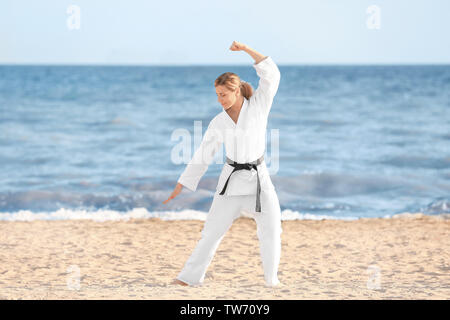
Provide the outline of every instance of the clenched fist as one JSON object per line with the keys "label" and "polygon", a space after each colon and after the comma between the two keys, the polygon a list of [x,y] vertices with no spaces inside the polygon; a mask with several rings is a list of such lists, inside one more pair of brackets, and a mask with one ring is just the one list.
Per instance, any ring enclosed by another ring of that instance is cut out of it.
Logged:
{"label": "clenched fist", "polygon": [[246,49],[246,45],[242,43],[235,41],[234,40],[231,46],[230,45],[230,50],[235,51],[240,51]]}

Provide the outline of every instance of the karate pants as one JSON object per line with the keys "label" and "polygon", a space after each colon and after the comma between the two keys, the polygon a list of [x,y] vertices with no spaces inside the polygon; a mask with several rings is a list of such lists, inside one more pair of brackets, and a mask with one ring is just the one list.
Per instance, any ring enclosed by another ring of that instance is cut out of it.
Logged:
{"label": "karate pants", "polygon": [[281,222],[281,212],[278,198],[275,190],[261,190],[261,212],[255,212],[256,195],[242,195],[234,196],[220,195],[216,192],[201,233],[201,238],[181,271],[176,278],[192,286],[200,285],[203,283],[206,271],[211,262],[220,243],[225,234],[232,224],[235,219],[240,217],[243,211],[251,214],[255,219],[257,226],[257,235],[259,240],[260,252],[264,274],[265,282],[267,286],[276,286],[279,282],[277,275],[281,251],[281,235],[282,231]]}

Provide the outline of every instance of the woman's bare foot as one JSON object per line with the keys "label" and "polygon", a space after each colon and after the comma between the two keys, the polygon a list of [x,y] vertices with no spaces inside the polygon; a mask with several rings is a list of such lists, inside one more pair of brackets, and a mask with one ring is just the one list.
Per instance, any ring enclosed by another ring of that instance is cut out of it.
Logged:
{"label": "woman's bare foot", "polygon": [[180,280],[176,279],[171,283],[174,284],[178,284],[184,286],[188,286],[188,284]]}

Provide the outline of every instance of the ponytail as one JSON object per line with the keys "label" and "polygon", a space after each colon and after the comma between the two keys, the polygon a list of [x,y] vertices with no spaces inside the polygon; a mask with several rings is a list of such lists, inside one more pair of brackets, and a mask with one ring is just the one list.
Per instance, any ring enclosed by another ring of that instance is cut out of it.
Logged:
{"label": "ponytail", "polygon": [[242,96],[244,96],[247,100],[251,97],[253,93],[253,89],[251,85],[247,82],[241,80],[240,87],[241,92]]}

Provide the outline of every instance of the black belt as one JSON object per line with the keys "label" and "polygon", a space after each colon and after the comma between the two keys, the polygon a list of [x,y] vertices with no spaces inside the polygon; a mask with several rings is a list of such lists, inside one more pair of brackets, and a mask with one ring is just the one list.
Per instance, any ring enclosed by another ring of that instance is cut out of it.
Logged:
{"label": "black belt", "polygon": [[256,204],[256,212],[261,212],[260,194],[261,190],[260,182],[259,177],[257,166],[258,165],[263,162],[264,156],[264,155],[255,161],[247,163],[243,163],[243,164],[233,161],[227,157],[226,158],[226,162],[235,168],[234,169],[233,171],[232,171],[225,184],[222,191],[221,190],[220,195],[224,195],[227,185],[232,174],[237,171],[242,170],[251,170],[253,167],[257,172],[257,183]]}

